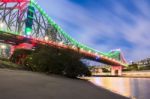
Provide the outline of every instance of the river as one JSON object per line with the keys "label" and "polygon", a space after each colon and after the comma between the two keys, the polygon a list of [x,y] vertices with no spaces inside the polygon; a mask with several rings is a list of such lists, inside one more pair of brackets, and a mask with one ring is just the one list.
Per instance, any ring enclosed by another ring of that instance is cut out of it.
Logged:
{"label": "river", "polygon": [[98,86],[102,87],[116,93],[123,95],[123,96],[132,97],[132,99],[150,99],[150,78],[130,78],[114,77],[87,77],[89,78],[85,78],[87,79],[91,82]]}

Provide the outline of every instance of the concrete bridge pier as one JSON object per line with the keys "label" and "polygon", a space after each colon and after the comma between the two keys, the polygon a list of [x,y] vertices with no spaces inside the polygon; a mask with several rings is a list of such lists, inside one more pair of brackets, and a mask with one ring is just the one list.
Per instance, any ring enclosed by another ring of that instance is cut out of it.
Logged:
{"label": "concrete bridge pier", "polygon": [[19,54],[15,60],[12,58],[12,54],[13,55],[15,50],[20,49],[32,50],[33,46],[34,48],[33,44],[26,43],[22,43],[14,46],[11,46],[10,52],[11,50],[10,54],[11,54],[9,58],[11,59],[9,60],[14,60],[15,62],[15,63],[19,64],[23,64],[22,58],[23,59],[27,57],[27,53],[23,53],[25,52]]}
{"label": "concrete bridge pier", "polygon": [[111,75],[116,76],[121,76],[122,74],[122,66],[112,66],[111,69]]}
{"label": "concrete bridge pier", "polygon": [[21,43],[21,44],[13,46],[11,46],[10,54],[12,55],[16,49],[26,49],[30,50],[35,46],[33,44],[25,43]]}

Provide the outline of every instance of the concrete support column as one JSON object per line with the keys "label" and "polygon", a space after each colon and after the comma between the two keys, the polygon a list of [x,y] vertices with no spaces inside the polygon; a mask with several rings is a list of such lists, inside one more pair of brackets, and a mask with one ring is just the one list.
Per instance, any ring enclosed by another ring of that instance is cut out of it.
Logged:
{"label": "concrete support column", "polygon": [[111,68],[111,75],[113,75],[114,77],[115,73],[115,68],[114,70],[112,66]]}
{"label": "concrete support column", "polygon": [[32,44],[26,43],[22,43],[20,44],[16,46],[15,45],[15,49],[26,49],[30,50],[35,46]]}
{"label": "concrete support column", "polygon": [[11,46],[10,53],[12,55],[14,53],[15,49],[26,49],[30,50],[35,46],[33,44],[23,43],[21,43],[21,44],[13,46]]}
{"label": "concrete support column", "polygon": [[122,74],[122,66],[112,66],[111,69],[111,75],[113,75],[116,76],[114,75],[121,76]]}
{"label": "concrete support column", "polygon": [[10,56],[12,56],[12,54],[13,54],[15,50],[15,46],[12,45],[10,48]]}

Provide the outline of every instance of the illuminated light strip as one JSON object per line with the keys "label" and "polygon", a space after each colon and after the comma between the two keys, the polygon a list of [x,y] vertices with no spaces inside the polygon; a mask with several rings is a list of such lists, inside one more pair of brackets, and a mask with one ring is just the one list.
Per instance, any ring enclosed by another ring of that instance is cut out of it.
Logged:
{"label": "illuminated light strip", "polygon": [[[82,50],[83,49],[85,51],[89,51],[89,50],[93,53],[94,52],[98,53],[100,55],[104,56],[108,56],[108,57],[104,57],[104,59],[107,59],[110,55],[108,54],[97,51],[94,49],[90,48],[85,45],[81,44],[72,38],[59,27],[61,26],[59,26],[51,19],[50,18],[46,13],[47,12],[45,12],[41,9],[39,5],[36,4],[34,0],[31,0],[31,4],[34,4],[37,9],[43,14],[51,25],[59,31],[59,33],[60,33],[73,43],[74,45],[78,45],[81,49]],[[16,33],[14,34],[19,34],[17,33]]]}
{"label": "illuminated light strip", "polygon": [[[59,33],[63,33],[62,34],[70,39],[71,39],[71,42],[73,39],[73,43],[74,42],[78,45],[82,45],[80,47],[84,48],[84,50],[87,49],[91,49],[89,50],[96,51],[94,49],[90,48],[89,48],[86,46],[77,42],[68,35],[56,24],[55,23],[52,19],[50,19],[46,13],[42,10],[39,5],[37,5],[34,0],[31,0],[31,3],[35,4],[35,6],[39,8],[38,11],[40,8],[40,11],[43,11],[43,14],[47,17],[49,22],[54,24],[51,25],[54,25],[55,28],[59,30],[60,28],[61,32],[60,30]],[[2,0],[5,1],[9,1],[7,2],[13,1],[17,2],[21,2],[24,0]],[[98,52],[99,54],[103,54],[104,53]],[[25,0],[23,1],[27,1],[29,0]],[[17,34],[16,32],[15,34]]]}
{"label": "illuminated light strip", "polygon": [[[59,46],[63,48],[69,48],[67,46],[62,44],[63,45],[59,45],[59,43],[52,42],[48,42],[41,39],[36,40],[38,39],[36,38],[30,38],[30,40],[35,41],[35,40],[40,43],[45,44],[56,46]],[[95,56],[95,54],[86,52],[86,51],[83,50],[79,53],[83,52],[82,53],[92,57],[94,58]],[[108,58],[105,56],[103,56],[104,58],[110,61],[110,58]],[[113,63],[117,64],[121,64],[122,63],[116,62]],[[23,35],[22,37],[24,37]],[[122,65],[124,65],[123,63]],[[14,34],[13,33],[13,35],[14,35]],[[114,61],[115,61],[115,60],[114,59]]]}
{"label": "illuminated light strip", "polygon": [[82,44],[81,44],[72,38],[65,32],[60,28],[61,27],[57,25],[46,13],[42,8],[41,10],[41,7],[33,0],[31,0],[31,2],[34,6],[35,4],[35,6],[43,15],[44,16],[45,16],[48,21],[53,27],[59,31],[58,33],[60,33],[64,36],[75,45],[81,47],[79,48],[83,48],[85,50],[91,50],[93,52],[98,52],[100,54],[106,55],[106,54],[95,50],[95,49],[90,48]]}
{"label": "illuminated light strip", "polygon": [[6,2],[4,3],[15,2],[27,2],[31,0],[1,0],[0,2]]}
{"label": "illuminated light strip", "polygon": [[[60,29],[61,31],[58,32],[64,35],[64,36],[69,37],[69,40],[70,38],[72,42],[72,40],[76,43],[78,44],[76,45],[82,45],[79,47],[84,48],[84,50],[89,49],[90,49],[91,52],[91,50],[94,51],[92,50],[96,51],[94,49],[90,48],[88,48],[88,47],[84,45],[79,43],[80,42],[77,42],[68,35],[64,33],[66,32],[62,31],[63,30],[56,24],[55,23],[52,19],[50,19],[47,14],[41,9],[39,5],[36,4],[34,0],[31,0],[31,3],[35,4],[35,6],[39,8],[38,11],[40,8],[41,13],[43,11],[43,14],[47,17],[48,17],[48,21],[50,21],[50,23],[54,23],[51,25],[55,25],[53,26],[57,29]],[[103,54],[105,53],[98,52],[96,53]],[[56,28],[56,27],[57,27],[58,28]],[[16,33],[15,32],[15,34],[16,34]]]}

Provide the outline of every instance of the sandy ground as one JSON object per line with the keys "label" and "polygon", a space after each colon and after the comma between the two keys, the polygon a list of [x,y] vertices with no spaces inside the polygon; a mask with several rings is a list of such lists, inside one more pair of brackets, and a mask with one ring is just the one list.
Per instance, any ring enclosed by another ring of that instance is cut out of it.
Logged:
{"label": "sandy ground", "polygon": [[97,87],[88,82],[81,80],[65,78],[66,77],[53,76],[37,73],[26,71],[12,70],[4,69],[0,69],[0,99],[128,99],[124,97],[113,93],[104,89],[100,88]]}

